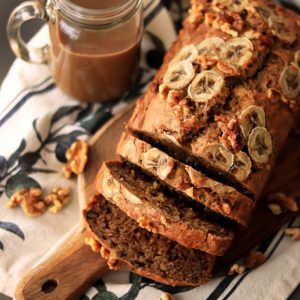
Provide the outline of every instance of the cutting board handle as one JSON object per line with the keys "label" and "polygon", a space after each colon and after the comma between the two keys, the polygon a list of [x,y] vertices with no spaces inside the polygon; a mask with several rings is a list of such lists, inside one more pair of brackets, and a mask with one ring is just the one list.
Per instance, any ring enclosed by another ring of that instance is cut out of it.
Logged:
{"label": "cutting board handle", "polygon": [[26,275],[19,283],[16,289],[15,300],[59,300],[76,299],[86,291],[93,283],[96,279],[101,277],[108,269],[106,262],[101,258],[100,254],[94,253],[89,247],[84,244],[85,232],[83,228],[79,228],[74,233],[74,235],[62,245],[49,257]]}

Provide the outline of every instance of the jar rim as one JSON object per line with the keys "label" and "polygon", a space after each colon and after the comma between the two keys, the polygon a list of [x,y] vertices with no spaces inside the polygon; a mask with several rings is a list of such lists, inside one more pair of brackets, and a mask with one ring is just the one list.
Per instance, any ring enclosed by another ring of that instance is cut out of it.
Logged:
{"label": "jar rim", "polygon": [[125,22],[129,19],[134,15],[136,11],[141,5],[142,0],[123,0],[119,3],[110,7],[101,9],[92,9],[83,7],[78,5],[74,3],[69,0],[52,0],[55,8],[59,10],[65,15],[69,18],[76,22],[80,23],[84,25],[102,27],[109,27]]}

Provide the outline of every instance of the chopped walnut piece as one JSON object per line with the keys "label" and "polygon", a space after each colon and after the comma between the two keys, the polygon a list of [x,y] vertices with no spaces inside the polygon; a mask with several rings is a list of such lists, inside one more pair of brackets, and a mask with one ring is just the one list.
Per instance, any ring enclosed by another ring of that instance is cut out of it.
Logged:
{"label": "chopped walnut piece", "polygon": [[48,211],[55,214],[58,212],[65,206],[69,203],[70,199],[70,193],[71,191],[69,187],[65,187],[67,188],[55,188],[45,197],[44,202],[49,206]]}
{"label": "chopped walnut piece", "polygon": [[285,229],[285,233],[286,235],[290,235],[291,236],[293,240],[298,241],[300,241],[300,227],[294,227],[292,228],[287,228]]}
{"label": "chopped walnut piece", "polygon": [[298,207],[296,202],[293,197],[288,197],[288,196],[282,193],[277,192],[269,195],[267,201],[268,199],[268,206],[274,214],[279,214],[286,210],[293,211],[291,212],[296,212],[298,211]]}
{"label": "chopped walnut piece", "polygon": [[252,252],[244,259],[244,263],[247,268],[252,269],[253,269],[263,264],[267,259],[267,258],[262,252],[256,251],[257,252]]}
{"label": "chopped walnut piece", "polygon": [[160,84],[159,87],[159,94],[161,99],[166,99],[168,95],[169,90],[167,86],[165,85],[167,84]]}
{"label": "chopped walnut piece", "polygon": [[19,206],[20,204],[25,214],[30,217],[36,217],[42,215],[45,211],[46,208],[44,203],[41,198],[42,194],[42,189],[35,187],[32,188],[20,190],[14,193],[7,203],[6,207],[11,208],[13,208]]}
{"label": "chopped walnut piece", "polygon": [[230,268],[228,272],[228,275],[240,274],[244,273],[246,269],[245,266],[235,263],[236,264],[233,264]]}
{"label": "chopped walnut piece", "polygon": [[66,154],[67,162],[63,170],[64,175],[66,178],[70,178],[71,174],[73,173],[77,175],[83,172],[87,162],[88,145],[87,142],[83,141],[75,141],[67,151]]}
{"label": "chopped walnut piece", "polygon": [[261,35],[261,33],[257,31],[255,31],[251,29],[251,30],[246,31],[244,34],[245,37],[249,39],[259,39]]}
{"label": "chopped walnut piece", "polygon": [[84,241],[86,245],[90,246],[90,247],[94,252],[99,253],[101,248],[101,244],[92,237],[86,237]]}
{"label": "chopped walnut piece", "polygon": [[160,300],[175,300],[175,299],[171,294],[167,293],[163,293],[160,297]]}
{"label": "chopped walnut piece", "polygon": [[[225,33],[228,33],[226,34],[233,36],[231,37],[236,37],[238,36],[238,32],[232,29],[229,23],[224,23],[220,25],[219,26],[219,27],[221,30],[222,31]],[[218,28],[217,26],[216,28]]]}
{"label": "chopped walnut piece", "polygon": [[196,23],[196,24],[201,22],[203,18],[203,14],[202,12],[204,8],[204,5],[198,1],[194,0],[191,0],[191,7],[189,10],[189,14],[188,21],[191,23]]}

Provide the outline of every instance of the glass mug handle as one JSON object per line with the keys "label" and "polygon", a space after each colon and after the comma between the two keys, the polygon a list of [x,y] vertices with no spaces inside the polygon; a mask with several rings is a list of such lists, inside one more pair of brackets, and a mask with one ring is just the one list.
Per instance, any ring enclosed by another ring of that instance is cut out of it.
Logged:
{"label": "glass mug handle", "polygon": [[23,3],[14,9],[9,18],[7,26],[7,33],[9,42],[12,50],[16,56],[26,61],[31,63],[42,64],[47,64],[49,59],[49,45],[45,45],[39,48],[33,48],[28,46],[22,38],[20,33],[21,25],[25,22],[32,19],[39,18],[44,20],[48,19],[46,11],[44,6],[41,2],[37,1],[28,1]]}

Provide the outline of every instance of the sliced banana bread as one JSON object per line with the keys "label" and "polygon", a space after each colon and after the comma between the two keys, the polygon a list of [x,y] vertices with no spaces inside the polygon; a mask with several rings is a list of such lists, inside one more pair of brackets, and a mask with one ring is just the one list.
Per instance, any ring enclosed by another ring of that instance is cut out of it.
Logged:
{"label": "sliced banana bread", "polygon": [[164,183],[177,192],[183,193],[187,196],[203,204],[213,211],[233,220],[241,224],[246,225],[254,207],[254,201],[238,192],[234,188],[224,185],[209,178],[202,173],[189,166],[185,165],[174,159],[162,151],[141,140],[138,139],[128,133],[123,133],[116,152],[123,158],[137,165],[156,178],[162,184]]}
{"label": "sliced banana bread", "polygon": [[138,167],[127,162],[111,161],[109,162],[104,162],[100,170],[96,179],[96,189],[108,200],[119,207],[130,217],[136,220],[140,226],[154,232],[165,236],[187,247],[201,250],[213,255],[223,255],[232,242],[233,237],[232,222],[212,212],[196,201],[184,199],[179,195],[171,192],[163,187],[151,177],[142,172]]}
{"label": "sliced banana bread", "polygon": [[97,194],[84,212],[85,219],[95,239],[100,243],[103,248],[100,252],[104,258],[108,260],[109,266],[113,269],[118,269],[125,264],[126,267],[140,275],[165,284],[172,285],[197,286],[206,282],[212,277],[212,271],[215,259],[214,256],[205,253],[194,249],[189,249],[178,244],[161,235],[147,231],[148,230],[139,227],[137,222],[131,219],[121,210],[116,206],[105,200],[103,196]]}
{"label": "sliced banana bread", "polygon": [[132,134],[156,147],[182,162],[195,168],[212,178],[234,187],[244,194],[257,199],[268,178],[276,158],[291,128],[299,106],[300,78],[300,17],[291,11],[285,10],[269,1],[204,1],[194,1],[191,14],[184,23],[184,27],[175,43],[169,51],[161,68],[143,99],[139,101],[131,119],[127,126]]}

